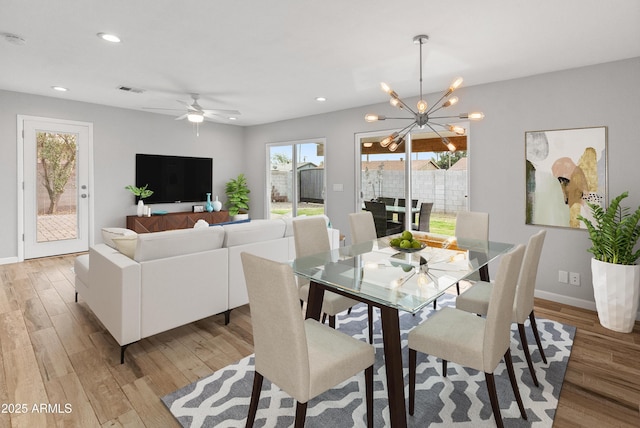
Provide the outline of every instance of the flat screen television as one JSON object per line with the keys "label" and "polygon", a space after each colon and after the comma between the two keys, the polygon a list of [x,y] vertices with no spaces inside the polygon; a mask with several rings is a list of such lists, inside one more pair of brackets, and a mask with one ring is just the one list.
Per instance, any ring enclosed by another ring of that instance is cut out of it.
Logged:
{"label": "flat screen television", "polygon": [[145,203],[164,203],[197,202],[206,200],[206,193],[210,193],[212,188],[212,158],[207,158],[142,154],[136,154],[136,187],[147,185],[154,193],[149,197],[144,199]]}

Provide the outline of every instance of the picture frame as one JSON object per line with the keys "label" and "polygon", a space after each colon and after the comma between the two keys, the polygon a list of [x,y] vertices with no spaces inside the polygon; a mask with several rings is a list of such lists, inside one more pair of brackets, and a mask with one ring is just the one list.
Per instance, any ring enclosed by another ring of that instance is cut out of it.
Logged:
{"label": "picture frame", "polygon": [[607,126],[596,127],[534,131],[525,131],[525,169],[526,173],[525,184],[526,201],[525,224],[564,227],[575,229],[585,229],[584,223],[579,220],[578,216],[593,218],[587,202],[594,203],[604,207],[608,203],[607,180],[608,175],[607,158]]}
{"label": "picture frame", "polygon": [[204,212],[204,206],[202,205],[193,205],[192,208],[194,213],[200,213]]}

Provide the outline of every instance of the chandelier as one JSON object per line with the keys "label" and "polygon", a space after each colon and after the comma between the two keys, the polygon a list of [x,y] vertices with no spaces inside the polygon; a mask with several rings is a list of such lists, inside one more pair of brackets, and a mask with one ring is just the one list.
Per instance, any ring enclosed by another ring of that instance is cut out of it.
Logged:
{"label": "chandelier", "polygon": [[386,83],[382,82],[381,89],[391,96],[390,102],[393,106],[410,113],[414,117],[387,117],[383,115],[369,114],[365,115],[365,121],[372,122],[390,119],[410,119],[411,123],[399,131],[393,133],[382,140],[379,145],[394,153],[400,145],[404,143],[406,135],[417,125],[420,129],[428,128],[438,135],[445,146],[452,152],[457,149],[446,136],[441,135],[442,130],[453,132],[457,135],[465,135],[466,131],[464,127],[433,121],[454,118],[460,119],[481,120],[484,116],[482,112],[462,113],[458,115],[444,116],[433,116],[433,114],[444,108],[450,107],[458,102],[458,97],[449,97],[462,83],[463,79],[458,76],[436,103],[430,107],[423,98],[423,91],[422,84],[423,80],[422,65],[422,46],[430,38],[426,35],[418,35],[413,38],[414,43],[419,44],[420,56],[420,98],[416,106],[417,112],[404,102]]}

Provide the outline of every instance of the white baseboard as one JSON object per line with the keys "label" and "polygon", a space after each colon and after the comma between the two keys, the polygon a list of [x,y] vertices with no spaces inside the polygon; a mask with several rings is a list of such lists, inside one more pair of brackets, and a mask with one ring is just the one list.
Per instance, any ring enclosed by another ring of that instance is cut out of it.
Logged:
{"label": "white baseboard", "polygon": [[9,257],[7,258],[0,258],[0,265],[16,263],[20,261],[19,260],[18,257]]}
{"label": "white baseboard", "polygon": [[[560,303],[584,309],[591,310],[596,312],[596,307],[595,302],[563,295],[558,294],[539,290],[535,290],[535,297]],[[640,311],[636,315],[636,320],[640,320]]]}

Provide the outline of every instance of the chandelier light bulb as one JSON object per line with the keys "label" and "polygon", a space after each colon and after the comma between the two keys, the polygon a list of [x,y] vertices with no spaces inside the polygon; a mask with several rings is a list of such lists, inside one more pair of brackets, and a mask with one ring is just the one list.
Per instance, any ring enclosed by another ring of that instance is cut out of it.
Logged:
{"label": "chandelier light bulb", "polygon": [[398,98],[391,98],[390,100],[390,104],[395,107],[402,108],[401,106]]}
{"label": "chandelier light bulb", "polygon": [[468,114],[468,118],[471,120],[481,120],[484,118],[484,114],[481,112],[473,112]]}
{"label": "chandelier light bulb", "polygon": [[368,122],[374,122],[380,120],[384,120],[384,116],[380,116],[375,114],[366,114],[365,117],[365,121]]}
{"label": "chandelier light bulb", "polygon": [[418,112],[421,114],[425,113],[428,107],[428,105],[425,101],[421,99],[422,100],[418,101],[417,106]]}
{"label": "chandelier light bulb", "polygon": [[458,135],[464,135],[466,131],[465,130],[463,127],[459,126],[449,125],[448,129],[452,132],[456,133]]}
{"label": "chandelier light bulb", "polygon": [[444,108],[449,107],[453,105],[457,104],[458,100],[459,100],[458,97],[451,97],[441,106]]}
{"label": "chandelier light bulb", "polygon": [[380,84],[382,90],[388,94],[389,94],[393,91],[392,90],[386,83],[382,82]]}
{"label": "chandelier light bulb", "polygon": [[456,151],[456,147],[453,143],[449,142],[447,145],[447,149],[448,148],[450,152],[454,152]]}
{"label": "chandelier light bulb", "polygon": [[373,145],[373,143],[371,142],[364,142],[363,145],[363,147],[368,148],[372,147]]}
{"label": "chandelier light bulb", "polygon": [[394,142],[389,145],[389,151],[394,152],[396,151],[399,145],[397,142]]}
{"label": "chandelier light bulb", "polygon": [[449,90],[451,92],[458,88],[462,83],[463,82],[463,78],[461,77],[459,77],[454,80],[454,82],[450,85]]}

